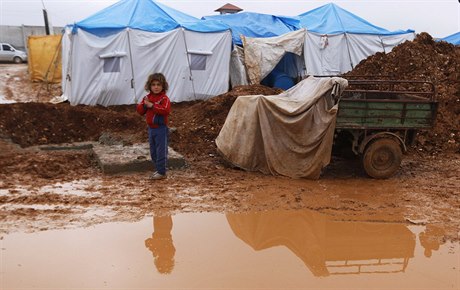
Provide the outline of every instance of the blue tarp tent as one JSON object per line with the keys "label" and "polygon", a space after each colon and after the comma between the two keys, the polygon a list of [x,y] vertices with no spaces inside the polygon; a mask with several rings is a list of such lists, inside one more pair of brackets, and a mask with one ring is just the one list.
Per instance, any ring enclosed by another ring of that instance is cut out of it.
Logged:
{"label": "blue tarp tent", "polygon": [[63,97],[68,99],[72,104],[105,105],[103,106],[135,103],[146,93],[143,87],[148,75],[154,72],[163,72],[170,84],[169,96],[173,102],[205,99],[228,91],[230,54],[231,50],[231,33],[228,26],[220,22],[199,19],[152,0],[122,0],[67,28],[63,40]]}
{"label": "blue tarp tent", "polygon": [[343,33],[358,34],[392,35],[415,32],[412,30],[406,30],[390,31],[372,24],[364,19],[348,11],[333,3],[330,3],[299,15],[299,19],[302,27],[307,28],[309,31],[322,34],[339,34]]}
{"label": "blue tarp tent", "polygon": [[294,17],[277,16],[265,14],[249,12],[240,12],[242,13],[220,15],[206,16],[202,17],[202,19],[209,20],[217,20],[229,26],[232,31],[232,38],[234,44],[242,45],[241,35],[248,37],[256,37],[261,38],[277,36],[300,29],[300,23],[298,19]]}
{"label": "blue tarp tent", "polygon": [[332,3],[330,3],[322,6],[299,15],[301,26],[307,29],[307,33],[305,43],[305,60],[308,74],[323,75],[334,75],[343,73],[349,71],[362,60],[378,52],[389,52],[395,46],[407,40],[413,40],[414,36],[414,30],[405,30],[389,31],[385,29],[374,25],[354,14]]}
{"label": "blue tarp tent", "polygon": [[441,39],[439,40],[444,41],[445,41],[455,45],[460,45],[460,32],[458,32],[448,36]]}
{"label": "blue tarp tent", "polygon": [[200,32],[211,32],[224,31],[230,29],[227,25],[214,21],[201,21],[197,18],[176,10],[158,2],[150,0],[124,0],[114,4],[75,24],[74,26],[97,35],[102,35],[107,32],[112,33],[118,29],[122,29],[129,28],[152,32],[166,32],[177,28],[182,27],[188,30]]}
{"label": "blue tarp tent", "polygon": [[[303,58],[292,53],[289,49],[281,49],[281,45],[277,45],[277,49],[272,49],[268,47],[262,48],[263,54],[264,64],[260,64],[260,59],[251,59],[252,64],[257,66],[252,68],[257,70],[251,72],[251,68],[245,68],[248,58],[247,52],[248,46],[252,46],[261,44],[270,46],[275,41],[282,41],[276,37],[288,34],[301,29],[300,22],[297,17],[278,16],[251,12],[240,12],[242,13],[208,16],[206,16],[201,19],[219,21],[229,26],[232,31],[232,37],[233,43],[237,45],[232,53],[231,68],[231,81],[233,86],[240,85],[258,83],[264,78],[263,84],[270,86],[280,86],[276,81],[283,79],[288,81],[283,83],[282,89],[286,89],[293,84],[293,79],[301,74],[299,71],[303,71]],[[251,47],[253,52],[259,48]],[[289,36],[289,42],[295,41]],[[266,69],[261,67],[269,63]],[[267,75],[273,69],[273,75]],[[244,45],[244,51],[239,47]],[[275,55],[271,54],[276,51]],[[260,42],[256,41],[260,38]]]}

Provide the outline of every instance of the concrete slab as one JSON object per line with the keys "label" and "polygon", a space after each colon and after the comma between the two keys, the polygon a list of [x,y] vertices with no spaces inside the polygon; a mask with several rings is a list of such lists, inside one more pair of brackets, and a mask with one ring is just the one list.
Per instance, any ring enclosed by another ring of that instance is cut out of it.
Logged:
{"label": "concrete slab", "polygon": [[[151,161],[149,147],[149,143],[143,143],[139,144],[135,144],[127,146],[119,145],[109,145],[95,144],[92,149],[94,152],[98,163],[104,173],[109,174],[113,174],[127,172],[153,171],[154,167]],[[178,169],[186,166],[186,162],[182,155],[170,148],[168,150],[168,169]]]}
{"label": "concrete slab", "polygon": [[70,143],[56,144],[40,145],[36,147],[39,149],[45,151],[50,151],[71,150],[85,150],[93,148],[96,143],[92,142],[73,142],[75,143]]}

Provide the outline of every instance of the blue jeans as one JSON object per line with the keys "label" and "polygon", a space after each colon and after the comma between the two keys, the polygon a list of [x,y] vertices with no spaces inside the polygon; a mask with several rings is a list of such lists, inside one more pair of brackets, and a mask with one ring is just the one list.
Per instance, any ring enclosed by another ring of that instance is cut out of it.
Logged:
{"label": "blue jeans", "polygon": [[148,127],[148,133],[150,148],[150,153],[152,161],[155,166],[156,170],[159,174],[166,175],[166,168],[168,153],[168,126],[162,125],[157,128],[152,128]]}

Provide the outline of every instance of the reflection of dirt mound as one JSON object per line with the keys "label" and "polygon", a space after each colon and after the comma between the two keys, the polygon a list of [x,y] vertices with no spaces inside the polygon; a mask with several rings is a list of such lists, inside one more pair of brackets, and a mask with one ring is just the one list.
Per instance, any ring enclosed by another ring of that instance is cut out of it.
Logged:
{"label": "reflection of dirt mound", "polygon": [[358,64],[356,68],[344,76],[355,75],[373,75],[388,76],[392,79],[421,80],[432,81],[436,87],[439,104],[438,116],[434,129],[426,132],[420,132],[418,139],[418,145],[428,151],[441,150],[453,150],[457,152],[460,150],[460,118],[458,117],[460,113],[460,47],[456,47],[446,42],[435,42],[429,34],[425,33],[420,33],[414,41],[408,41],[396,47],[389,54],[378,53],[370,57]]}
{"label": "reflection of dirt mound", "polygon": [[[16,103],[0,105],[0,136],[8,137],[14,142],[24,147],[41,144],[47,144],[66,143],[82,141],[96,141],[105,132],[110,132],[115,136],[121,136],[129,142],[143,142],[147,141],[145,120],[135,112],[135,105],[103,107],[99,106],[71,106],[67,103],[58,104],[40,103]],[[186,102],[173,104],[170,126],[177,128],[171,135],[171,144],[173,148],[190,157],[194,155],[206,155],[215,153],[214,141],[224,122],[228,112],[237,96],[243,95],[260,94],[268,95],[279,94],[281,90],[258,85],[254,86],[240,86],[227,93],[205,101]]]}

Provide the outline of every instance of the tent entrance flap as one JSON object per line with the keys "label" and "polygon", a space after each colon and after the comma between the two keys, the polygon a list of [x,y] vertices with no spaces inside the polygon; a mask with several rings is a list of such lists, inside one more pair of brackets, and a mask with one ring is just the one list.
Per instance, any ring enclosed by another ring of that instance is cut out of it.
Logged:
{"label": "tent entrance flap", "polygon": [[[287,53],[295,54],[301,56],[303,53],[305,38],[305,29],[300,29],[300,30],[287,33],[280,36],[265,38],[258,38],[242,37],[244,52],[244,62],[250,84],[259,84],[280,62]],[[299,76],[301,73],[297,73]]]}

